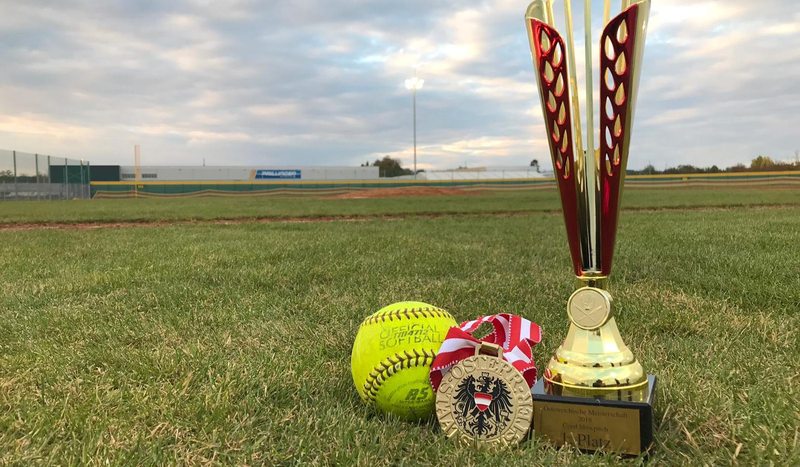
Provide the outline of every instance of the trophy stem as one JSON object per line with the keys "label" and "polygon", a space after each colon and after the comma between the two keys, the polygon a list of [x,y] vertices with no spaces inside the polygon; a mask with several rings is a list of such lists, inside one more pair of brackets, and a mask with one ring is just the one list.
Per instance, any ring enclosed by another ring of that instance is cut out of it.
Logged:
{"label": "trophy stem", "polygon": [[588,244],[587,266],[586,271],[596,271],[600,268],[598,249],[599,242],[598,235],[598,220],[597,210],[599,194],[597,187],[598,169],[598,159],[599,153],[595,148],[595,139],[594,114],[595,104],[593,90],[594,86],[593,73],[593,63],[592,52],[593,46],[591,20],[591,0],[585,0],[584,4],[585,58],[585,76],[586,140],[586,150],[585,154],[586,168],[584,172],[587,204],[586,209]]}

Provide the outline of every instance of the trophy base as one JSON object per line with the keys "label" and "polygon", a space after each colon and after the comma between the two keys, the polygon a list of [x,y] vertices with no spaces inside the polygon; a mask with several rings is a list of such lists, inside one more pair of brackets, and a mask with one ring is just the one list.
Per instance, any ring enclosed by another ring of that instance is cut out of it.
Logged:
{"label": "trophy base", "polygon": [[636,456],[648,452],[653,440],[653,411],[655,400],[656,379],[655,375],[647,375],[647,384],[642,386],[640,394],[630,394],[631,391],[603,391],[607,394],[591,396],[580,394],[581,389],[570,395],[564,394],[572,390],[556,384],[545,385],[545,380],[541,377],[532,388],[534,414],[533,419],[534,436],[547,441],[557,446],[570,445],[587,452],[600,451]]}

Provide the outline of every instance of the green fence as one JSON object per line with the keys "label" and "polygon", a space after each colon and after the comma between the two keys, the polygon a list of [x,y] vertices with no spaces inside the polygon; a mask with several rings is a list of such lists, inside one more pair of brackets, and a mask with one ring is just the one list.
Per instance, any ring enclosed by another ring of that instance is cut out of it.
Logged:
{"label": "green fence", "polygon": [[[468,191],[485,190],[501,191],[512,190],[553,189],[555,181],[551,178],[534,179],[468,180],[442,181],[381,179],[373,181],[282,181],[271,182],[237,181],[181,182],[91,182],[92,196],[96,198],[159,197],[231,196],[331,195],[356,192],[364,190],[389,189],[414,191],[429,188],[445,188]],[[626,177],[626,188],[720,187],[737,186],[788,188],[800,188],[800,172],[750,172],[744,173],[632,176]]]}
{"label": "green fence", "polygon": [[223,196],[330,195],[377,189],[410,189],[427,187],[436,188],[458,188],[468,190],[496,189],[503,190],[534,189],[538,187],[549,187],[553,180],[543,179],[541,180],[466,181],[398,181],[384,180],[367,182],[359,181],[275,182],[223,182],[219,181],[197,182],[92,182],[92,192],[94,197],[103,198],[132,197],[180,197],[203,196]]}

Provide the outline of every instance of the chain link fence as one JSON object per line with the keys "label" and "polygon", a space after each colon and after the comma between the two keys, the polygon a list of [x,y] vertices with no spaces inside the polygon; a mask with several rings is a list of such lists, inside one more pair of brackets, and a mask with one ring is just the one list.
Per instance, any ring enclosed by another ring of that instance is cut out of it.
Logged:
{"label": "chain link fence", "polygon": [[0,150],[0,200],[30,200],[85,199],[90,198],[90,166],[87,161],[37,154],[26,153],[12,150]]}

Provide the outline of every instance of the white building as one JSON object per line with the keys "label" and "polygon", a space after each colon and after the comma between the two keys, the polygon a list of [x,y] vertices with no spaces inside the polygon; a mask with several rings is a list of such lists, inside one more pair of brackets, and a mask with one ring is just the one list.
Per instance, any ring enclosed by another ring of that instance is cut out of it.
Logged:
{"label": "white building", "polygon": [[465,168],[450,170],[434,170],[419,173],[417,179],[428,180],[493,180],[516,179],[531,179],[548,178],[545,173],[538,172],[535,168],[528,166],[511,166],[507,167],[487,167]]}
{"label": "white building", "polygon": [[[375,180],[379,178],[379,167],[331,167],[307,166],[140,166],[140,180],[145,181],[267,181],[290,180]],[[120,177],[122,181],[136,180],[135,166],[120,166]]]}

